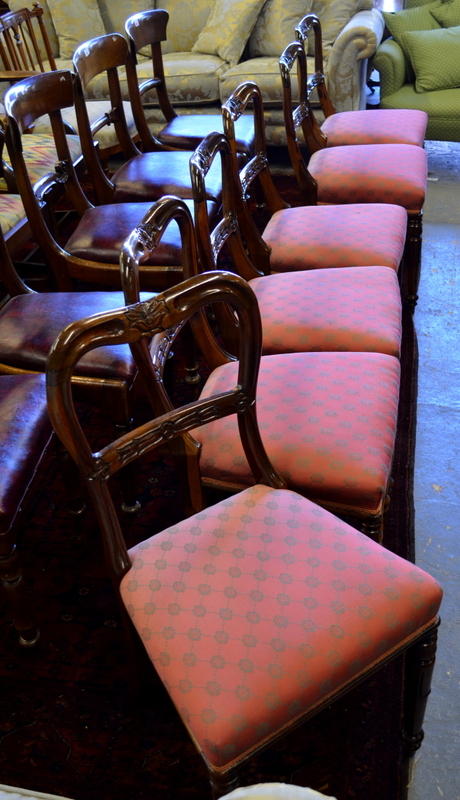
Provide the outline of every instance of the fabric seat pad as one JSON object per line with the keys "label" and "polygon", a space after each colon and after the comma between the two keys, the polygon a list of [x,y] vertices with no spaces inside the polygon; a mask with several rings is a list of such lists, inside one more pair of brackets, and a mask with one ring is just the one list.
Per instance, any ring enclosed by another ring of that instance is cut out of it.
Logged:
{"label": "fabric seat pad", "polygon": [[368,110],[341,112],[332,115],[325,120],[321,127],[322,132],[328,136],[327,147],[369,144],[399,143],[423,147],[428,120],[428,116],[425,112],[417,110],[393,110],[369,109]]}
{"label": "fabric seat pad", "polygon": [[[384,499],[392,462],[397,418],[400,371],[399,361],[393,357],[376,353],[290,353],[290,354],[262,356],[257,391],[257,412],[262,439],[272,462],[291,487],[317,502],[328,502],[335,508],[347,509],[352,513],[378,513]],[[252,476],[242,449],[235,415],[208,424],[193,431],[193,436],[201,443],[200,466],[202,477],[245,486],[252,482]],[[206,398],[227,390],[236,384],[237,363],[232,362],[212,371],[200,396]]]}
{"label": "fabric seat pad", "polygon": [[390,267],[397,271],[403,255],[407,228],[407,212],[399,205],[370,203],[326,206],[304,206],[282,210],[275,213],[264,230],[263,237],[271,247],[270,266],[273,272],[288,272],[298,270],[377,265]]}
{"label": "fabric seat pad", "polygon": [[318,203],[351,203],[386,202],[402,206],[408,213],[417,214],[421,211],[425,198],[427,178],[427,154],[422,148],[403,144],[382,144],[377,147],[373,145],[358,145],[351,147],[338,147],[326,148],[313,154],[308,165],[309,171],[318,183]]}
{"label": "fabric seat pad", "polygon": [[258,300],[262,321],[264,354],[295,352],[324,351],[380,352],[399,358],[402,331],[401,312],[401,295],[396,273],[390,267],[351,267],[347,269],[329,269],[297,272],[289,275],[279,273],[254,279],[250,283]]}
{"label": "fabric seat pad", "polygon": [[441,588],[431,576],[372,541],[331,514],[292,492],[256,485],[154,536],[129,551],[133,566],[121,582],[122,599],[165,686],[203,755],[215,766],[223,766],[299,716],[433,619],[441,599]]}

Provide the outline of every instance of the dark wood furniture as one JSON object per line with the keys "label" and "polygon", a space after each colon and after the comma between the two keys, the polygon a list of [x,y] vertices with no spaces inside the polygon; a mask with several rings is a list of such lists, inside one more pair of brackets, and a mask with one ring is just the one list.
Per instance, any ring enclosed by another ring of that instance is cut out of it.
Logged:
{"label": "dark wood furniture", "polygon": [[[254,296],[246,284],[237,276],[216,272],[190,279],[150,301],[76,323],[55,343],[48,364],[48,393],[50,413],[55,428],[81,470],[93,499],[112,575],[128,619],[134,624],[152,661],[208,769],[214,799],[237,787],[239,768],[254,755],[308,719],[401,653],[406,653],[406,698],[404,732],[408,753],[414,753],[423,738],[422,725],[434,661],[441,589],[433,578],[363,537],[360,533],[296,493],[288,491],[268,459],[258,431],[255,398],[262,330]],[[166,412],[94,454],[84,436],[72,405],[70,375],[79,357],[99,344],[130,342],[151,395],[164,394],[158,358],[163,361],[178,328],[208,304],[229,303],[238,316],[244,340],[234,381],[227,391]],[[228,420],[236,415],[243,444],[256,484],[154,536],[127,551],[107,485],[109,476],[163,442],[180,441],[187,432],[222,419]],[[125,247],[125,260],[137,262],[147,247],[154,247],[173,217],[183,232],[184,251],[194,243],[191,219],[183,203],[162,201],[144,224],[141,237],[134,233]],[[373,585],[365,599],[366,614],[358,615],[355,605],[361,603],[358,585]],[[151,361],[147,354],[150,341],[158,355]],[[417,586],[418,603],[411,601]],[[337,597],[337,581],[343,588]]]}

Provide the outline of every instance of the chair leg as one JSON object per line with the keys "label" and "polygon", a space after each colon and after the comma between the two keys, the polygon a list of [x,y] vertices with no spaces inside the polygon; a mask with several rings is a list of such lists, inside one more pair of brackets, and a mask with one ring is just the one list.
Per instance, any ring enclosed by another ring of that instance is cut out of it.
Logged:
{"label": "chair leg", "polygon": [[217,800],[239,787],[239,772],[237,769],[233,769],[223,774],[217,773],[210,769],[209,772],[209,776],[212,792],[212,800]]}
{"label": "chair leg", "polygon": [[404,259],[406,276],[405,275],[406,301],[411,310],[415,308],[418,298],[418,290],[421,267],[421,256],[422,228],[423,216],[421,211],[419,214],[408,218],[408,225]]}
{"label": "chair leg", "polygon": [[363,520],[361,524],[361,531],[370,538],[382,545],[383,539],[383,514],[376,515],[377,516]]}
{"label": "chair leg", "polygon": [[411,757],[420,747],[424,736],[423,723],[427,702],[431,689],[431,683],[436,654],[438,622],[433,630],[433,628],[420,640],[407,651],[405,659],[404,729],[403,736],[407,753]]}
{"label": "chair leg", "polygon": [[[8,542],[8,552],[0,552],[0,580],[7,597],[8,606],[15,628],[18,633],[20,646],[31,647],[37,643],[40,636],[40,632],[30,611],[27,594],[27,589],[24,584],[21,563],[15,543],[12,548]],[[3,544],[7,544],[6,540]]]}
{"label": "chair leg", "polygon": [[198,369],[199,369],[196,357],[195,340],[190,326],[187,322],[182,332],[182,339],[184,351],[185,371],[186,373],[185,382],[190,385],[195,385],[201,382],[201,378]]}

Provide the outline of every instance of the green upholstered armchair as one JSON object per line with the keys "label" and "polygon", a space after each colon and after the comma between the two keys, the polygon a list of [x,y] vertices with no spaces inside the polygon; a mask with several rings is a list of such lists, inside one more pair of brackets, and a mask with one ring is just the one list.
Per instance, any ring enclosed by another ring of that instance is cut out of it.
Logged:
{"label": "green upholstered armchair", "polygon": [[[430,12],[438,7],[447,5],[440,2],[435,3],[430,0],[405,0],[404,11],[430,6],[430,10],[426,9],[429,19],[433,19],[433,30],[429,32],[433,47],[437,47],[435,58],[430,59],[429,48],[429,40],[423,35],[428,32],[423,29],[423,22],[418,22],[422,27],[415,40],[412,34],[409,40],[403,38],[394,30],[397,39],[410,43],[411,60],[406,46],[406,53],[394,37],[384,40],[378,48],[373,61],[373,66],[380,74],[380,107],[384,109],[397,109],[406,108],[424,110],[428,115],[427,139],[450,141],[460,141],[460,67],[450,69],[446,59],[440,57],[440,44],[433,37],[448,35],[444,20],[441,28]],[[431,80],[432,73],[444,69],[446,80],[454,88],[438,88],[427,91],[419,91],[423,87],[443,84],[443,80]],[[418,79],[422,71],[428,78],[428,83]],[[458,46],[460,50],[460,28],[457,29]],[[448,25],[458,25],[454,18]],[[457,54],[455,61],[460,65],[460,59]],[[413,69],[412,62],[417,68],[417,75]],[[452,11],[454,6],[450,3]]]}

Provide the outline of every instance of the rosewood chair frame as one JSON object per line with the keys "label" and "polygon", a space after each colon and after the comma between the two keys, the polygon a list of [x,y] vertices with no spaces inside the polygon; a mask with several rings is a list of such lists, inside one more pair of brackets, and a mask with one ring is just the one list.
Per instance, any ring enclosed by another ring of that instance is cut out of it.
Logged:
{"label": "rosewood chair frame", "polygon": [[[307,204],[317,204],[317,183],[310,174],[302,153],[296,131],[300,128],[307,147],[311,154],[325,147],[325,139],[314,116],[309,100],[306,57],[302,42],[293,42],[286,47],[279,60],[279,64],[283,89],[283,108],[288,150],[299,187]],[[407,233],[404,257],[404,267],[400,275],[402,294],[410,308],[414,309],[418,297],[417,292],[420,276],[423,210],[418,213],[408,214]],[[291,81],[291,73],[296,63],[297,67],[297,80],[299,96],[298,106],[294,108]]]}
{"label": "rosewood chair frame", "polygon": [[[261,340],[260,320],[253,294],[239,277],[223,273],[209,273],[188,280],[150,301],[81,321],[72,326],[56,341],[49,358],[47,377],[50,414],[55,429],[79,467],[88,485],[100,524],[110,572],[116,586],[132,566],[106,483],[112,474],[163,442],[184,435],[189,429],[229,414],[237,413],[242,439],[256,480],[278,489],[285,487],[266,456],[258,431],[254,402]],[[148,357],[148,341],[170,343],[176,329],[194,314],[201,313],[205,305],[218,302],[230,303],[240,318],[240,327],[247,333],[250,344],[243,347],[236,386],[231,391],[189,404],[181,409],[172,409],[119,439],[97,453],[93,453],[81,430],[72,402],[70,376],[77,360],[92,348],[101,344],[130,342],[140,370],[151,384],[153,394],[158,376],[157,370]],[[314,715],[400,654],[406,652],[406,684],[404,736],[407,752],[411,754],[417,750],[423,738],[422,724],[435,658],[437,617],[420,629],[353,676],[282,728],[277,730],[223,767],[212,765],[203,754],[215,799],[238,787],[240,767],[256,754]],[[156,241],[172,217],[176,218],[183,231],[187,226],[191,231],[191,220],[185,209],[161,201],[142,232],[143,243],[147,233]],[[125,259],[139,259],[145,246],[135,232],[125,247]]]}

